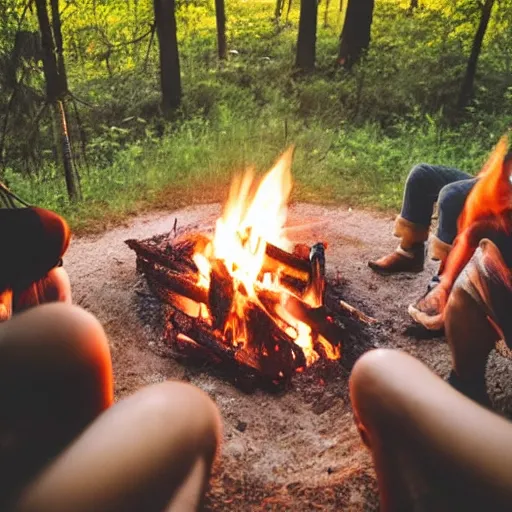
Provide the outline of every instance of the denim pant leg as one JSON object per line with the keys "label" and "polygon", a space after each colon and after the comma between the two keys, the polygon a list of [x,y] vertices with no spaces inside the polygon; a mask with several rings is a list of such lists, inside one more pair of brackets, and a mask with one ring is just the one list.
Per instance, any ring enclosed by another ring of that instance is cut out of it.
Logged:
{"label": "denim pant leg", "polygon": [[433,212],[434,206],[443,187],[452,183],[470,179],[470,175],[462,171],[452,168],[441,166],[435,166],[428,164],[419,164],[412,169],[407,179],[405,187],[401,216],[405,219],[415,224],[426,227],[430,225],[431,219]]}
{"label": "denim pant leg", "polygon": [[449,184],[442,188],[439,194],[438,201],[439,223],[438,221],[437,237],[443,242],[447,244],[452,244],[457,234],[457,225],[458,219],[464,207],[465,202],[470,192],[476,183],[478,178],[471,178]]}

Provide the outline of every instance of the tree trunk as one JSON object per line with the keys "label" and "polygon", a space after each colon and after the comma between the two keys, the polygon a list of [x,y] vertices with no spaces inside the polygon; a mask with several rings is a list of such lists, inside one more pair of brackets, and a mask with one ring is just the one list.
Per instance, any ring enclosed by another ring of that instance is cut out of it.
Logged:
{"label": "tree trunk", "polygon": [[278,22],[282,14],[284,7],[284,1],[286,0],[276,0],[276,6],[274,15],[276,23],[277,22]]}
{"label": "tree trunk", "polygon": [[374,0],[348,0],[346,16],[341,36],[341,40],[338,60],[339,64],[349,69],[359,60],[362,55],[369,47],[374,5]]}
{"label": "tree trunk", "polygon": [[343,6],[344,4],[343,0],[340,0],[339,3],[339,7],[337,19],[337,20],[338,25],[341,20],[343,10]]}
{"label": "tree trunk", "polygon": [[412,0],[410,1],[410,5],[408,11],[410,13],[412,13],[417,7],[418,9],[419,4],[418,0]]}
{"label": "tree trunk", "polygon": [[301,0],[300,7],[300,14],[297,49],[296,62],[296,67],[304,71],[309,71],[313,70],[315,65],[316,47],[317,16],[318,8],[317,0]]}
{"label": "tree trunk", "polygon": [[43,69],[45,77],[46,87],[46,99],[51,104],[55,104],[61,94],[60,85],[61,85],[58,74],[58,70],[55,52],[55,47],[47,9],[46,0],[35,0],[38,20],[41,34]]}
{"label": "tree trunk", "polygon": [[458,109],[461,110],[465,108],[471,99],[473,94],[474,79],[476,74],[477,64],[486,30],[490,19],[492,9],[494,4],[494,0],[486,0],[483,6],[480,21],[473,43],[465,74],[461,87],[458,102]]}
{"label": "tree trunk", "polygon": [[61,24],[59,8],[59,0],[50,0],[51,6],[53,35],[55,41],[56,59],[60,93],[64,95],[68,92],[67,76],[65,68],[63,50],[63,41],[61,29]]}
{"label": "tree trunk", "polygon": [[288,23],[289,16],[291,11],[293,0],[288,0],[288,4],[286,16],[286,20],[285,18],[286,23]]}
{"label": "tree trunk", "polygon": [[215,0],[216,18],[217,31],[218,53],[219,59],[226,59],[227,54],[226,31],[226,25],[225,4],[224,0]]}
{"label": "tree trunk", "polygon": [[68,195],[71,201],[76,202],[82,199],[80,185],[77,173],[73,161],[67,125],[66,112],[64,101],[58,101],[52,105],[52,109],[54,120],[54,130],[59,158],[63,163],[66,184]]}
{"label": "tree trunk", "polygon": [[162,96],[162,109],[167,116],[171,111],[179,106],[181,101],[181,83],[175,12],[175,0],[154,0],[154,10],[156,30],[159,43],[160,65],[160,76]]}
{"label": "tree trunk", "polygon": [[330,0],[325,0],[325,4],[324,19],[324,28],[327,28],[328,26],[329,12]]}
{"label": "tree trunk", "polygon": [[46,103],[51,106],[54,128],[57,164],[62,163],[69,199],[73,202],[80,201],[81,195],[79,177],[74,165],[66,120],[65,98],[68,93],[67,79],[64,62],[59,4],[58,0],[50,0],[52,15],[52,26],[49,21],[47,0],[35,0],[43,51],[43,69],[46,85]]}

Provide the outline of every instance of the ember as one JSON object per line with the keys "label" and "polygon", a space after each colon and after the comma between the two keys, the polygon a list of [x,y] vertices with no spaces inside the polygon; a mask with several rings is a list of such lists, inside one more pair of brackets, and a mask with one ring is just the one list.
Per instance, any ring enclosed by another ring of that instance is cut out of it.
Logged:
{"label": "ember", "polygon": [[284,235],[288,199],[292,188],[291,169],[293,148],[285,152],[272,169],[258,183],[250,171],[233,182],[228,200],[212,234],[190,234],[168,242],[164,250],[147,241],[128,240],[127,244],[137,253],[137,266],[145,275],[154,292],[164,301],[173,306],[174,312],[169,319],[173,342],[180,351],[203,351],[215,360],[237,366],[274,382],[283,381],[320,359],[340,359],[344,328],[333,320],[333,314],[325,305],[325,243],[317,243],[306,251],[303,244],[294,247]]}

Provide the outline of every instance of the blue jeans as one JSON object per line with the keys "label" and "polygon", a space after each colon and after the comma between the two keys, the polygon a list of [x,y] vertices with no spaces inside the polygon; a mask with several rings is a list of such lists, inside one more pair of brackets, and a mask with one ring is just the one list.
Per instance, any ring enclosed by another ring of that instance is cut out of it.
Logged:
{"label": "blue jeans", "polygon": [[[467,197],[478,179],[473,177],[466,173],[456,169],[426,164],[419,164],[412,169],[406,182],[401,215],[404,219],[424,227],[430,227],[434,206],[437,200],[439,213],[437,236],[440,240],[448,244],[452,244],[457,234],[457,224],[458,218],[462,211]],[[512,269],[512,237],[506,233],[498,230],[492,230],[484,236],[493,241],[499,249],[508,267]],[[439,282],[439,275],[432,278],[430,288]]]}
{"label": "blue jeans", "polygon": [[443,243],[452,244],[457,234],[457,220],[463,209],[466,199],[477,180],[465,172],[452,168],[423,164],[419,164],[411,170],[406,182],[401,216],[405,219],[428,229],[430,225],[435,203],[438,202],[438,215],[439,213],[437,236]]}

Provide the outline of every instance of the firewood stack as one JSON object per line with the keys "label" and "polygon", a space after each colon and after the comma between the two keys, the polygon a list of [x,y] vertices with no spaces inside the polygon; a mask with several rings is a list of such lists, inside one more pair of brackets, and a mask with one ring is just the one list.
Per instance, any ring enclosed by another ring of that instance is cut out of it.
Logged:
{"label": "firewood stack", "polygon": [[[277,384],[289,380],[296,371],[300,371],[307,366],[306,356],[302,348],[294,342],[293,331],[278,312],[282,308],[295,319],[309,325],[314,349],[320,357],[334,359],[332,353],[340,350],[345,331],[342,325],[334,320],[333,315],[324,304],[325,288],[325,245],[319,242],[310,248],[299,244],[292,254],[268,243],[260,277],[267,273],[279,275],[284,292],[257,286],[257,300],[247,301],[244,317],[244,343],[237,343],[241,336],[228,327],[234,299],[233,280],[222,260],[214,260],[211,265],[209,289],[198,285],[199,270],[193,260],[193,254],[200,251],[211,241],[206,235],[196,234],[170,242],[161,239],[127,240],[127,245],[137,254],[137,270],[144,274],[151,289],[161,301],[171,306],[169,317],[169,338],[174,349],[181,353],[203,358],[224,365],[227,370],[243,376]],[[326,342],[329,346],[326,354]]]}

